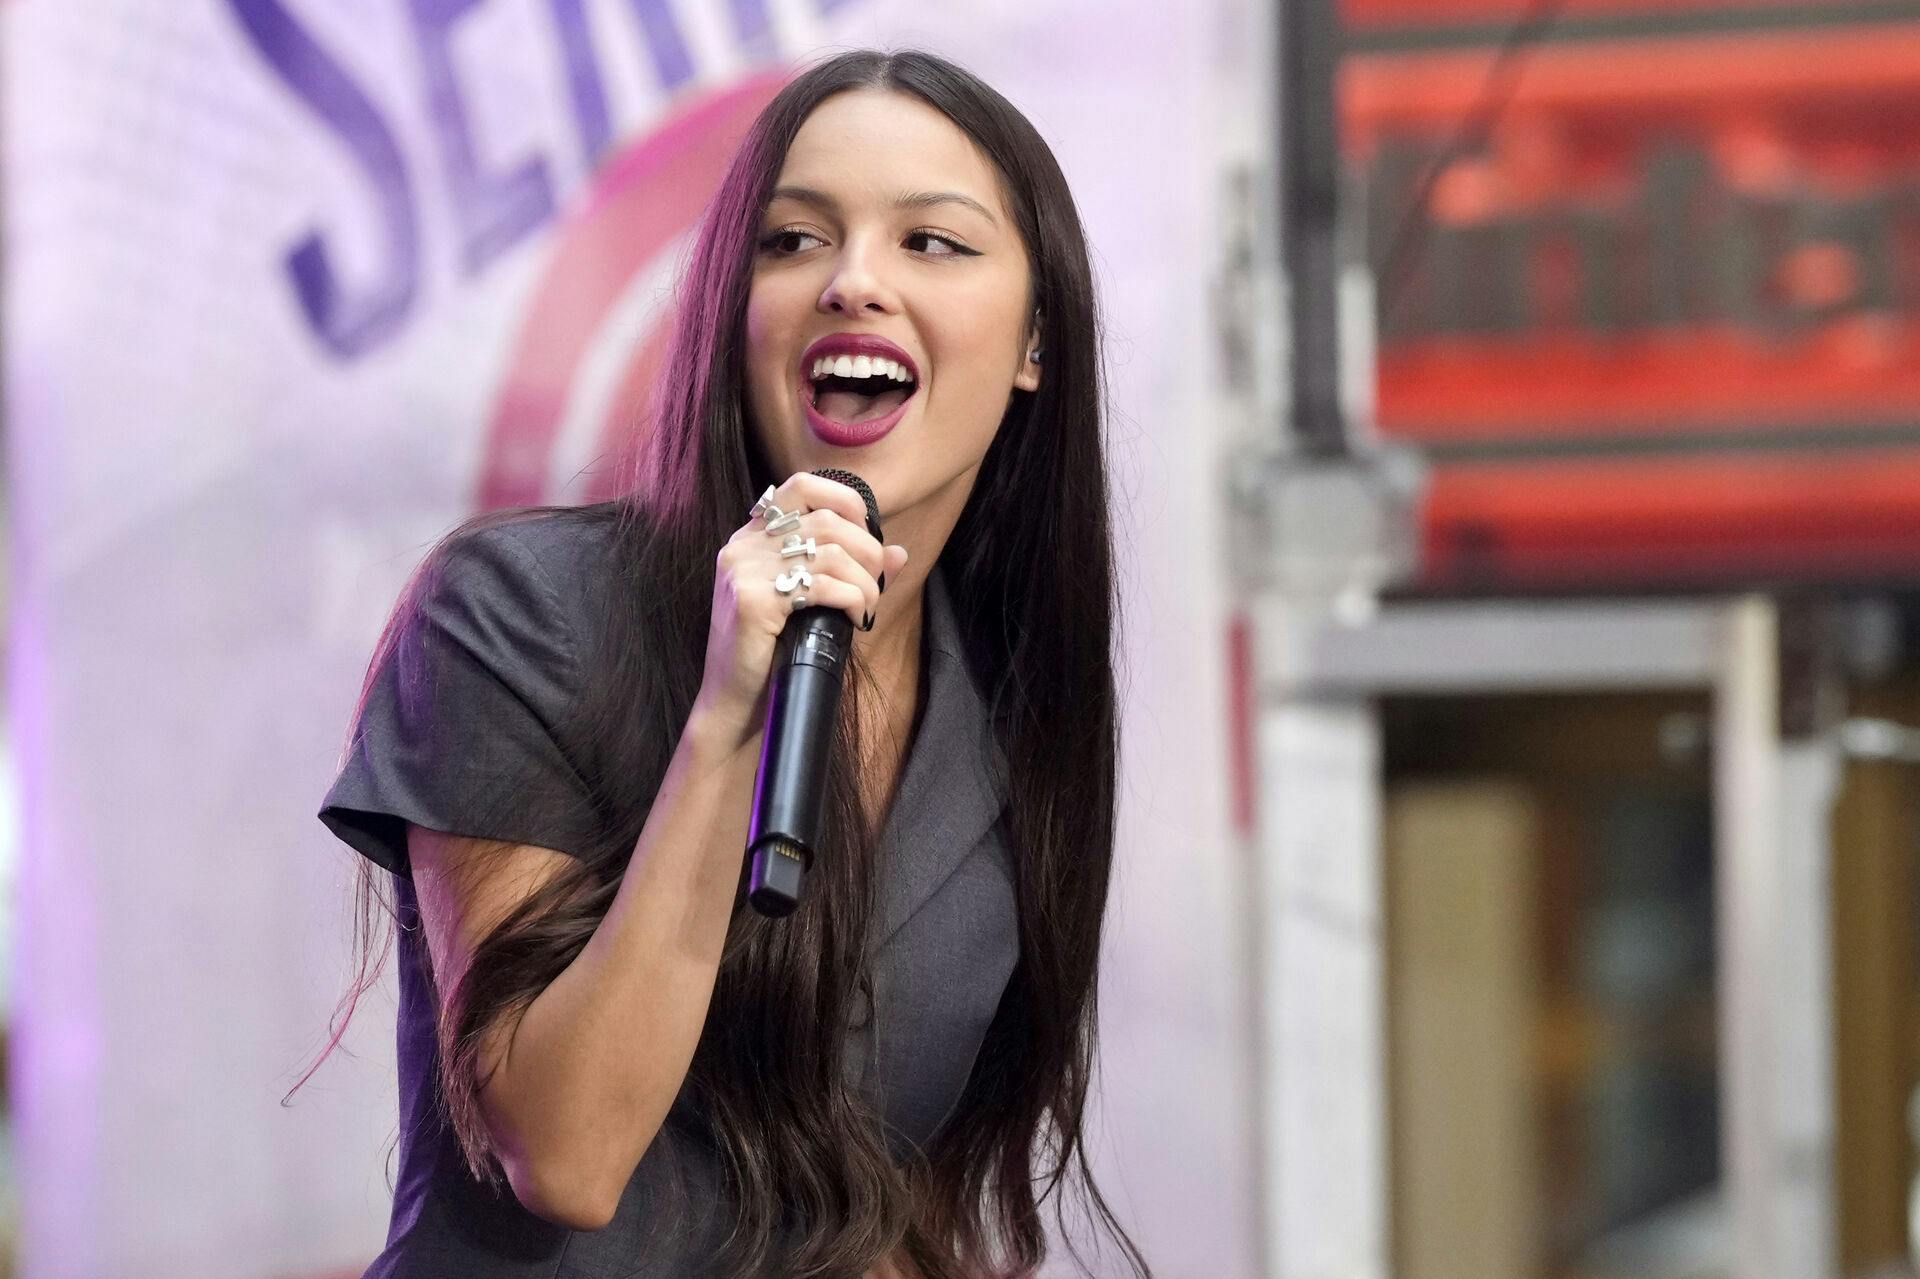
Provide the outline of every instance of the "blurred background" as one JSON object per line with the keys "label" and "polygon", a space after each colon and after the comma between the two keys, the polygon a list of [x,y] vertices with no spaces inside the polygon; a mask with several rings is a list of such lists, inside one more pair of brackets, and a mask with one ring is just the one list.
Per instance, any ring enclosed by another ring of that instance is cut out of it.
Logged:
{"label": "blurred background", "polygon": [[5,1007],[0,1272],[35,1279],[330,1279],[358,1275],[386,1235],[395,1126],[392,964],[321,1069],[292,1097],[350,980],[353,856],[315,821],[380,624],[431,540],[476,509],[607,496],[691,231],[744,126],[799,64],[851,46],[926,47],[967,65],[1025,110],[1060,155],[1088,228],[1104,307],[1126,619],[1120,856],[1105,960],[1094,1169],[1159,1275],[1269,1279],[1880,1279],[1914,1275],[1920,1069],[1920,5],[1902,0],[947,0],[0,0],[0,367],[7,677],[0,743],[0,1007]]}

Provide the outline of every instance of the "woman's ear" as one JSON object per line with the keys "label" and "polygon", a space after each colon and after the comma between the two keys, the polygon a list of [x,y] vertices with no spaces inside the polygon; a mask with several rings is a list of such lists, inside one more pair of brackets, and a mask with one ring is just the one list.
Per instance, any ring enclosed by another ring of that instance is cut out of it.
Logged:
{"label": "woman's ear", "polygon": [[1043,353],[1041,346],[1042,314],[1036,310],[1033,323],[1027,336],[1026,353],[1014,384],[1017,389],[1035,391],[1039,387],[1041,362]]}

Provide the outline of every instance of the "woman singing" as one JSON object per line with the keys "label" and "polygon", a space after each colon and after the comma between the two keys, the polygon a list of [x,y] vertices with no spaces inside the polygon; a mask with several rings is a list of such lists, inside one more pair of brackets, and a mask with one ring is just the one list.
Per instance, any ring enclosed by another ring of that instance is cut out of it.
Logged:
{"label": "woman singing", "polygon": [[[368,1274],[406,1279],[1032,1275],[1048,1250],[1041,1209],[1072,1174],[1136,1275],[1147,1267],[1093,1184],[1081,1137],[1095,1047],[1097,964],[1113,846],[1117,739],[1113,585],[1096,306],[1080,220],[1053,154],[1017,109],[969,73],[928,53],[855,51],[816,65],[788,83],[752,126],[706,212],[685,273],[647,434],[623,497],[597,505],[490,512],[441,539],[403,596],[373,656],[346,757],[318,815],[362,859],[359,995],[381,963],[369,941],[378,900],[399,924],[400,1163],[387,1246]],[[767,919],[744,904],[743,864],[776,641],[793,610],[812,605],[844,610],[855,626],[813,866],[796,913]],[[883,545],[855,489],[813,472],[851,470],[878,498]]]}

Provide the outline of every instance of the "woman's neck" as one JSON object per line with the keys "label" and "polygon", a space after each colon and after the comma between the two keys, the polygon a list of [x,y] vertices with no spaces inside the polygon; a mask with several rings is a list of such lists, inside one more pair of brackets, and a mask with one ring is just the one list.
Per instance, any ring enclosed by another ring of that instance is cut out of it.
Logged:
{"label": "woman's neck", "polygon": [[880,595],[872,631],[854,630],[852,644],[860,662],[884,689],[893,690],[916,675],[922,649],[926,606],[926,574],[911,559],[901,573],[888,579],[886,590]]}

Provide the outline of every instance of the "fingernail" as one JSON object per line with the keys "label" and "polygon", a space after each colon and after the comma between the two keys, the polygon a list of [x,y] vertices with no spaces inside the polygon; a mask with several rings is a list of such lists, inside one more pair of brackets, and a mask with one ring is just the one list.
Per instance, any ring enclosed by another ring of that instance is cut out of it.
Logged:
{"label": "fingernail", "polygon": [[871,631],[875,620],[874,615],[869,611],[865,616],[862,627],[862,631]]}
{"label": "fingernail", "polygon": [[883,571],[878,578],[878,587],[880,592],[884,593],[886,586],[886,579]]}

